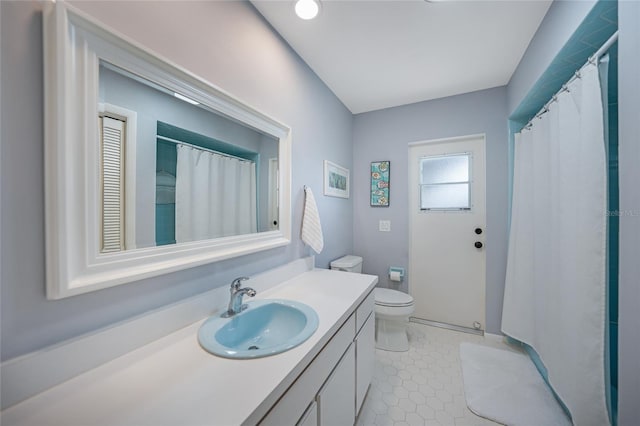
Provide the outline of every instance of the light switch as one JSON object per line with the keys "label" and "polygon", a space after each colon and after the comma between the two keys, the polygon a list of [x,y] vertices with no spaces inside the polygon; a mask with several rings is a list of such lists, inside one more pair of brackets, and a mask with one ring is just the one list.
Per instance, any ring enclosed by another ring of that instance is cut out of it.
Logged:
{"label": "light switch", "polygon": [[391,224],[390,220],[380,220],[379,223],[379,231],[382,232],[390,232],[391,228]]}

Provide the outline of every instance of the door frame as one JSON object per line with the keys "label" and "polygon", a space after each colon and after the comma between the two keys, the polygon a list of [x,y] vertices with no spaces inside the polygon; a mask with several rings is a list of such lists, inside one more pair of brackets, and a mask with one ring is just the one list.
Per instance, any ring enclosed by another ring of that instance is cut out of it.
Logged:
{"label": "door frame", "polygon": [[[485,165],[484,183],[485,187],[485,224],[484,228],[486,233],[487,212],[486,195],[487,190],[486,185],[486,165],[487,153],[486,146],[487,138],[486,133],[476,133],[472,134],[450,137],[414,141],[407,144],[407,179],[409,190],[411,186],[411,169],[410,165],[411,159],[411,148],[415,146],[428,145],[441,143],[458,142],[470,139],[478,138],[482,138],[483,142]],[[485,252],[484,303],[483,311],[484,313],[482,320],[483,331],[471,328],[429,320],[411,316],[409,321],[475,334],[484,335],[486,328],[486,320],[487,314],[486,309],[487,299],[486,295],[487,281],[486,251]],[[413,278],[411,273],[413,270],[411,251],[411,236],[415,225],[410,205],[411,192],[408,192],[407,197],[408,208],[407,210],[409,227],[408,225],[409,236],[407,240],[408,250],[408,267],[409,271],[408,292],[411,293],[410,289],[412,284],[411,281]]]}

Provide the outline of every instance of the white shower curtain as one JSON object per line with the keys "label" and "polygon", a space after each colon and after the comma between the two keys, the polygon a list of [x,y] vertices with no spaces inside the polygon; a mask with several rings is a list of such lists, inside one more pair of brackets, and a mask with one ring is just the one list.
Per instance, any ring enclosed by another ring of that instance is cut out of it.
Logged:
{"label": "white shower curtain", "polygon": [[255,163],[225,156],[179,144],[177,148],[176,192],[176,242],[187,242],[257,232],[256,211],[256,178]]}
{"label": "white shower curtain", "polygon": [[559,94],[556,101],[550,104],[549,111],[533,121],[533,125],[516,136],[512,215],[502,322],[502,332],[533,347],[547,369],[549,382],[569,410],[575,425],[608,425],[605,382],[606,243],[607,175],[603,123],[603,110],[597,65],[588,64],[580,71],[581,77],[569,84],[568,90]]}

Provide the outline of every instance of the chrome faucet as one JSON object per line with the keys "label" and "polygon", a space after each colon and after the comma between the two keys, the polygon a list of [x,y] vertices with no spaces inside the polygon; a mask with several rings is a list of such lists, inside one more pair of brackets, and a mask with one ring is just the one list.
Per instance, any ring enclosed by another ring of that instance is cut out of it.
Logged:
{"label": "chrome faucet", "polygon": [[227,311],[221,315],[224,317],[231,317],[241,312],[248,307],[247,305],[242,303],[242,299],[245,294],[250,297],[254,297],[256,295],[256,291],[249,287],[241,288],[241,282],[250,279],[247,277],[240,277],[233,280],[230,287],[230,299]]}

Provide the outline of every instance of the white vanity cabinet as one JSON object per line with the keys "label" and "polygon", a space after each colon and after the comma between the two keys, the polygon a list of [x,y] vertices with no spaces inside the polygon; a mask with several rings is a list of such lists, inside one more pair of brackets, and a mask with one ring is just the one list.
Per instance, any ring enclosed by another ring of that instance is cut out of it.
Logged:
{"label": "white vanity cabinet", "polygon": [[318,426],[318,408],[315,400],[307,409],[300,420],[295,426]]}
{"label": "white vanity cabinet", "polygon": [[373,292],[371,292],[349,317],[322,350],[260,422],[260,426],[305,425],[329,426],[354,424],[372,377],[375,353],[373,302]]}
{"label": "white vanity cabinet", "polygon": [[356,414],[360,411],[374,373],[375,359],[375,320],[373,312],[368,318],[356,337],[355,343],[356,357]]}
{"label": "white vanity cabinet", "polygon": [[356,319],[357,333],[354,342],[356,353],[356,394],[355,403],[356,415],[359,413],[374,373],[375,357],[375,321],[374,306],[375,308],[374,292],[372,291],[360,305],[356,311]]}
{"label": "white vanity cabinet", "polygon": [[356,361],[354,345],[352,343],[342,358],[317,395],[319,426],[349,425],[353,424],[356,416],[354,403],[355,385],[355,365]]}
{"label": "white vanity cabinet", "polygon": [[[185,311],[208,305],[214,297],[227,294],[226,288],[124,324],[3,366],[3,402],[9,388],[14,403],[0,412],[2,424],[7,426],[126,425],[174,426],[178,424],[201,425],[347,426],[354,424],[371,380],[374,352],[374,303],[372,290],[377,282],[376,276],[310,268],[308,261],[297,261],[253,283],[263,298],[296,300],[313,308],[319,316],[318,330],[309,339],[293,349],[276,355],[248,360],[229,359],[215,356],[202,349],[198,343],[198,332],[204,320],[187,325],[158,339],[106,361],[94,355],[95,347],[120,346],[115,353],[127,342],[120,342],[118,336],[133,335],[155,323],[167,329],[169,324],[182,324]],[[53,371],[50,365],[63,365],[74,355],[102,363],[86,371],[65,376],[39,373]],[[35,382],[28,391],[38,393],[24,399],[23,387],[31,381]],[[65,377],[64,381],[53,385],[51,381]]]}

